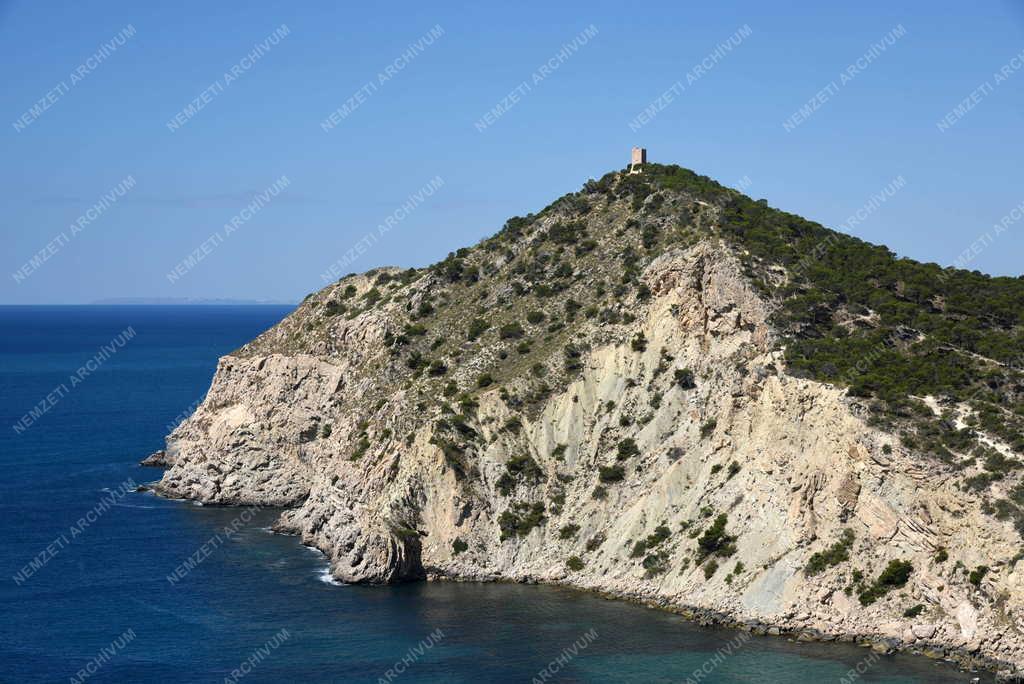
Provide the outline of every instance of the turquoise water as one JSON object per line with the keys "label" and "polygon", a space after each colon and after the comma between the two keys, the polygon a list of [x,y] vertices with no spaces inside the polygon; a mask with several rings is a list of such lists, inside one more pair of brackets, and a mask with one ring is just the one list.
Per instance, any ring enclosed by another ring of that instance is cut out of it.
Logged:
{"label": "turquoise water", "polygon": [[[529,682],[534,679],[563,682],[684,682],[703,667],[702,682],[837,682],[860,662],[868,667],[860,682],[966,682],[972,676],[924,659],[904,656],[872,658],[865,649],[839,644],[794,644],[781,639],[753,638],[740,644],[734,631],[701,628],[669,614],[559,588],[515,585],[427,584],[372,588],[337,586],[324,581],[324,559],[292,538],[269,533],[273,512],[205,507],[122,491],[132,483],[157,479],[159,471],[137,467],[138,459],[160,447],[169,424],[196,402],[208,387],[218,356],[237,347],[287,314],[283,307],[0,307],[0,551],[0,682]],[[173,583],[167,579],[191,557],[200,561]],[[63,384],[69,388],[47,404],[44,399]],[[92,358],[93,362],[73,385],[70,378]],[[734,644],[731,656],[715,658],[715,652]]]}

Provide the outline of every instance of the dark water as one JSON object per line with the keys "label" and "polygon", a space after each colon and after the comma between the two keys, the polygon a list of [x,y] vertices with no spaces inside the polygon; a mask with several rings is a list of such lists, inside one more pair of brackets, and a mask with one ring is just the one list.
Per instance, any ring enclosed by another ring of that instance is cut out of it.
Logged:
{"label": "dark water", "polygon": [[[861,682],[961,682],[971,677],[943,665],[907,656],[870,658],[868,651],[851,646],[789,643],[780,639],[754,638],[740,645],[735,632],[699,628],[675,616],[562,589],[535,586],[447,584],[375,588],[337,587],[322,581],[323,559],[291,538],[267,533],[273,513],[223,509],[160,500],[148,494],[120,494],[126,482],[155,480],[159,471],[136,467],[137,459],[160,447],[169,423],[203,396],[217,360],[286,314],[283,307],[0,307],[0,682],[530,682],[548,667],[548,682],[684,682],[703,666],[703,682],[836,682],[861,662],[866,669]],[[72,388],[70,377],[106,346],[114,352],[85,371]],[[167,578],[191,556],[202,560],[173,585]],[[63,384],[69,387],[41,414],[39,402]],[[738,643],[732,655],[715,659],[715,651]],[[26,428],[23,418],[35,406],[38,414]]]}

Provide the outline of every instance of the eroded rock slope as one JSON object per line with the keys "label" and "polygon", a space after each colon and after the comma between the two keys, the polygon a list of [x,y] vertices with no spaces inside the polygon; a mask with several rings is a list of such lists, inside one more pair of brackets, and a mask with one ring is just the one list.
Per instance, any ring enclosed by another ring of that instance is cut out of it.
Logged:
{"label": "eroded rock slope", "polygon": [[672,606],[716,619],[748,623],[757,631],[791,631],[809,638],[868,639],[933,655],[1008,664],[1024,662],[1019,619],[1024,593],[1016,563],[1021,544],[1012,522],[984,512],[979,494],[962,489],[966,473],[918,454],[868,420],[869,406],[841,387],[787,374],[785,343],[772,321],[778,305],[752,279],[741,249],[716,234],[719,209],[689,192],[664,192],[644,199],[582,193],[509,227],[501,235],[423,271],[385,269],[344,279],[307,299],[287,320],[221,361],[205,403],[169,436],[161,494],[219,504],[284,506],[279,525],[327,554],[334,576],[349,583],[438,578],[558,582]]}

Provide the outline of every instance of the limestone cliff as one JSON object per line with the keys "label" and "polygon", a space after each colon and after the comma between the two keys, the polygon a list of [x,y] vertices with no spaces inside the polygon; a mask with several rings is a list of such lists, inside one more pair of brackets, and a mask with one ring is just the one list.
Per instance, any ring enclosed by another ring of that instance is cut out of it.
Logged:
{"label": "limestone cliff", "polygon": [[[804,638],[857,639],[1002,667],[1024,664],[1019,615],[1024,606],[1024,575],[1016,562],[1021,544],[1013,522],[985,511],[983,494],[962,487],[971,472],[922,456],[870,418],[869,400],[850,396],[845,387],[790,374],[785,354],[787,334],[775,320],[779,305],[753,276],[742,247],[720,235],[721,208],[693,192],[666,190],[642,199],[615,193],[581,192],[432,268],[418,271],[389,269],[351,276],[309,297],[291,316],[250,344],[221,359],[210,391],[199,409],[169,436],[159,493],[217,504],[286,506],[278,525],[327,554],[335,577],[347,582],[388,582],[426,578],[557,582],[668,606],[764,632],[793,632]],[[904,578],[884,574],[900,562],[913,568]],[[787,269],[769,265],[769,277],[788,280]]]}

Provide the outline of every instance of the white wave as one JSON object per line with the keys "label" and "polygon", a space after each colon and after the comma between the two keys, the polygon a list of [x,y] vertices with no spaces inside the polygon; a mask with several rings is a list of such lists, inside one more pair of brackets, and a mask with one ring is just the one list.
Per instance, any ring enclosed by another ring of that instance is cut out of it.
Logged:
{"label": "white wave", "polygon": [[334,578],[331,574],[330,567],[328,567],[318,571],[318,577],[321,582],[335,586],[344,586],[344,583]]}

